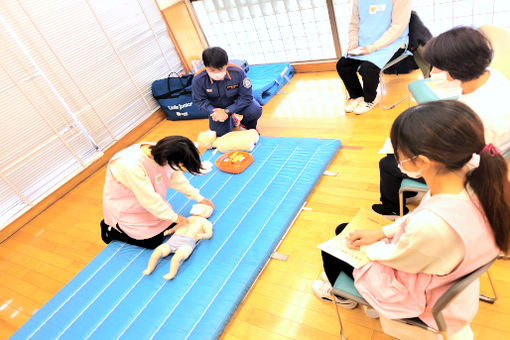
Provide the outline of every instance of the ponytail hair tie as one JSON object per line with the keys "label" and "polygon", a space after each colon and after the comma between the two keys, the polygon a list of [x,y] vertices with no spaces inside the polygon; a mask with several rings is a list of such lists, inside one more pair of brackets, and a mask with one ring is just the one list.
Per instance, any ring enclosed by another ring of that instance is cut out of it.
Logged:
{"label": "ponytail hair tie", "polygon": [[475,153],[473,153],[471,158],[466,164],[466,165],[470,172],[471,171],[479,167],[480,161],[480,155]]}
{"label": "ponytail hair tie", "polygon": [[501,151],[495,146],[491,143],[490,143],[486,145],[485,145],[481,152],[479,153],[487,153],[492,157],[498,154],[501,154]]}

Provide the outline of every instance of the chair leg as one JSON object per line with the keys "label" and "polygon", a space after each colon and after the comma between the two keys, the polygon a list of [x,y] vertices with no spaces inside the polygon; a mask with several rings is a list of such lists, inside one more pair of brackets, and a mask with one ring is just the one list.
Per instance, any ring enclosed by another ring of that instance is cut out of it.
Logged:
{"label": "chair leg", "polygon": [[409,98],[409,95],[408,95],[394,103],[389,106],[385,106],[382,102],[382,99],[381,101],[381,105],[384,109],[389,110],[394,108],[394,107],[408,98]]}
{"label": "chair leg", "polygon": [[399,192],[399,212],[400,216],[403,216],[403,212],[404,202],[403,192]]}
{"label": "chair leg", "polygon": [[[381,71],[379,76],[379,80],[381,92],[380,106],[384,109],[387,110],[393,109],[394,107],[405,100],[409,98],[410,101],[410,94],[408,91],[408,95],[404,97],[396,102],[388,106],[385,106],[384,103],[384,78],[383,71]],[[408,108],[410,105],[409,103]]]}
{"label": "chair leg", "polygon": [[384,108],[383,101],[384,103],[384,84],[382,72],[381,71],[379,75],[380,93],[380,107]]}
{"label": "chair leg", "polygon": [[486,272],[490,283],[493,294],[494,297],[489,297],[483,294],[480,294],[479,298],[480,300],[488,303],[493,304],[496,302],[497,298],[495,287],[491,278],[489,271],[487,269],[487,272]]}
{"label": "chair leg", "polygon": [[339,308],[336,302],[335,295],[331,293],[332,301],[333,305],[334,304],[340,327],[340,336],[342,340],[346,340],[348,339],[344,337],[343,332],[343,325],[341,320],[340,311],[339,313]]}

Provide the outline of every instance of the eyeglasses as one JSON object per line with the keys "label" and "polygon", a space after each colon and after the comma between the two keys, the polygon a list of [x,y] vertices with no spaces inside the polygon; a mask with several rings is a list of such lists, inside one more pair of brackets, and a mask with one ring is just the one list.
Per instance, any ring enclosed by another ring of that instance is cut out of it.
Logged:
{"label": "eyeglasses", "polygon": [[404,163],[408,161],[410,161],[418,157],[419,156],[413,156],[413,157],[399,161],[398,162],[398,163],[401,168],[402,164],[403,163]]}

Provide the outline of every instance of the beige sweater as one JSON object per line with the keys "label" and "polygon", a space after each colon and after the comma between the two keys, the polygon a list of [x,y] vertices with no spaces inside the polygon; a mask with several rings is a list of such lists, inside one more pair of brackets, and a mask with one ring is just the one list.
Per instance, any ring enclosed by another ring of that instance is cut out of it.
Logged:
{"label": "beige sweater", "polygon": [[[398,38],[409,24],[411,12],[411,0],[392,0],[392,22],[390,28],[376,41],[372,45],[365,46],[370,53],[387,46]],[[358,0],[353,0],[352,16],[349,24],[348,35],[349,39],[348,50],[358,47],[358,37],[360,18],[359,20],[358,4]],[[364,2],[368,0],[360,0]]]}

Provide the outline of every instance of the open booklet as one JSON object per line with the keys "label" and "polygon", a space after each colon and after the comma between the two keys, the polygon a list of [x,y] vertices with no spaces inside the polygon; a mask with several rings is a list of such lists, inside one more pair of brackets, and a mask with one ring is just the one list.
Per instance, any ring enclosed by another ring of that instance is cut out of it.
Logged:
{"label": "open booklet", "polygon": [[380,229],[384,226],[392,223],[392,221],[370,210],[364,209],[360,209],[350,222],[340,234],[329,240],[318,245],[318,248],[330,254],[351,265],[355,268],[359,268],[366,264],[371,260],[362,252],[358,250],[353,250],[348,248],[346,238],[350,232],[360,229],[367,229],[376,230]]}

